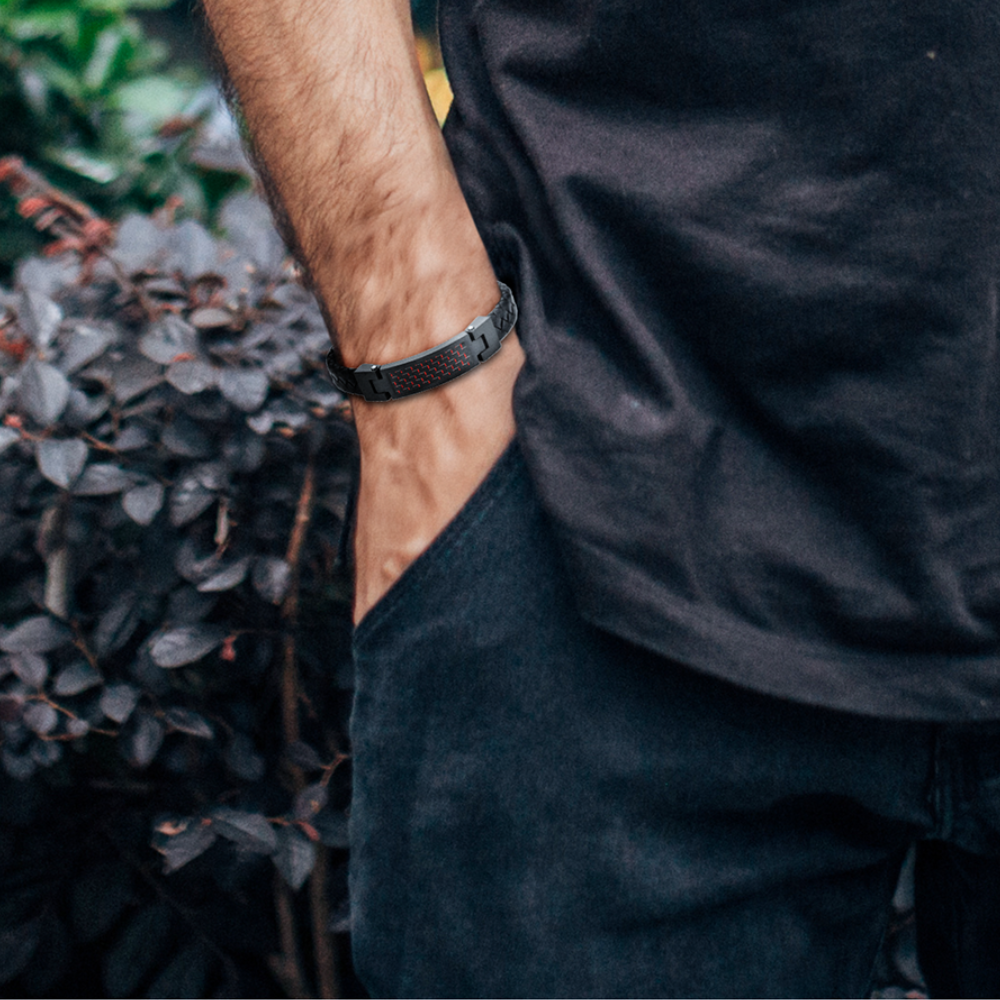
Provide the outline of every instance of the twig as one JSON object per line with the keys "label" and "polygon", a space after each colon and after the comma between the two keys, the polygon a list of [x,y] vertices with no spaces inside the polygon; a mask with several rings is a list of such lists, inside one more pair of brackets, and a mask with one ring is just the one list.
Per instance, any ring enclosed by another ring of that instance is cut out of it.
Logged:
{"label": "twig", "polygon": [[[282,693],[283,731],[287,744],[300,740],[298,709],[302,700],[297,667],[296,642],[301,554],[311,519],[315,498],[315,452],[308,461],[296,510],[295,518],[286,553],[286,559],[290,572],[289,590],[282,605],[282,615],[285,633],[283,648]],[[310,912],[317,983],[319,995],[327,1000],[335,1000],[340,994],[336,955],[329,930],[329,908],[326,892],[327,859],[324,847],[319,846],[309,881]],[[283,892],[277,895],[286,963],[294,952],[288,951],[295,943],[284,940],[285,928],[293,926],[287,890],[283,888]],[[306,780],[300,768],[292,767],[292,779],[296,793],[306,786]],[[282,907],[288,907],[287,918],[282,911]]]}
{"label": "twig", "polygon": [[309,1000],[312,996],[306,981],[297,943],[293,908],[290,889],[275,870],[274,893],[282,952],[280,956],[273,956],[268,963],[272,972],[280,981],[288,996]]}
{"label": "twig", "polygon": [[330,918],[329,904],[326,889],[328,854],[326,847],[318,843],[315,863],[309,882],[310,911],[313,928],[316,969],[320,996],[327,1000],[337,1000],[341,996],[337,958],[329,928]]}
{"label": "twig", "polygon": [[295,519],[286,553],[286,559],[290,572],[289,589],[282,606],[282,616],[285,628],[283,650],[282,695],[283,731],[287,743],[297,742],[300,738],[298,718],[298,705],[300,700],[295,643],[295,630],[297,623],[301,553],[311,518],[315,495],[315,458],[310,456],[306,469],[296,511]]}
{"label": "twig", "polygon": [[114,239],[114,226],[94,212],[90,207],[51,184],[41,173],[27,166],[19,156],[0,157],[0,183],[6,184],[18,202],[17,211],[23,218],[29,219],[37,230],[56,239],[43,249],[46,255],[54,255],[72,250],[80,255],[82,267],[81,281],[88,282],[98,258],[106,260],[114,271],[120,286],[137,300],[148,317],[154,318],[160,311],[141,286],[132,281],[118,262],[108,251]]}

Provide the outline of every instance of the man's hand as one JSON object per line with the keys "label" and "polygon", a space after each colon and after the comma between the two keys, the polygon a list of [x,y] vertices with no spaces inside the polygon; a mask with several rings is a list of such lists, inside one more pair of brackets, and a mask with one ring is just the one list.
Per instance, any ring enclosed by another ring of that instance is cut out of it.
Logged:
{"label": "man's hand", "polygon": [[[494,307],[498,294],[495,276],[458,184],[425,91],[416,57],[408,0],[202,0],[264,168],[272,198],[294,232],[296,246],[322,302],[344,364],[388,363],[436,346]],[[514,434],[509,395],[522,358],[513,333],[499,354],[482,367],[437,389],[388,403],[353,403],[363,462],[356,539],[357,578],[355,620],[359,620],[455,514]]]}
{"label": "man's hand", "polygon": [[512,388],[523,358],[515,332],[506,337],[502,350],[481,367],[441,387],[388,404],[359,401],[354,406],[361,443],[362,470],[355,537],[356,564],[355,621],[359,621],[409,565],[457,513],[513,437]]}

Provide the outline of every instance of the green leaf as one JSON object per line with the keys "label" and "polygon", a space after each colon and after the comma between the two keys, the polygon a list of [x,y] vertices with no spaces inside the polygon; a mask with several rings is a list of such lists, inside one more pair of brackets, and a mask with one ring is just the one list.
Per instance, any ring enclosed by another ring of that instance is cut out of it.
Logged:
{"label": "green leaf", "polygon": [[100,184],[108,184],[118,179],[122,173],[122,165],[105,158],[100,157],[78,148],[69,148],[46,147],[45,154],[49,160],[82,177]]}
{"label": "green leaf", "polygon": [[6,30],[17,41],[28,41],[46,38],[61,38],[75,45],[79,30],[79,17],[68,4],[48,10],[33,10],[29,12],[15,14],[7,21]]}
{"label": "green leaf", "polygon": [[132,10],[157,10],[164,9],[172,5],[176,0],[79,0],[80,6],[89,11],[97,13],[123,14]]}
{"label": "green leaf", "polygon": [[99,32],[95,40],[94,51],[83,72],[83,84],[89,91],[101,91],[108,87],[109,83],[120,71],[129,54],[130,40],[127,32],[120,25],[113,25]]}
{"label": "green leaf", "polygon": [[162,124],[181,113],[191,96],[193,88],[165,74],[142,77],[118,87],[112,98],[111,105],[123,114],[123,123],[128,133],[134,138],[153,135]]}

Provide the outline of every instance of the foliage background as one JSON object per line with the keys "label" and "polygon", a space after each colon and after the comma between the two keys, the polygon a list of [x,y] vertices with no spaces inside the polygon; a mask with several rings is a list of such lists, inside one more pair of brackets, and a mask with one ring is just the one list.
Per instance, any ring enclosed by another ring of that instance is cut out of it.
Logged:
{"label": "foliage background", "polygon": [[356,447],[348,409],[320,370],[328,335],[251,186],[235,127],[199,59],[179,65],[139,19],[186,12],[161,0],[0,0],[0,237],[5,277],[0,286],[0,739],[0,988],[16,996],[362,996],[347,959],[346,850],[349,588],[340,548]]}
{"label": "foliage background", "polygon": [[[346,875],[350,761],[346,730],[350,696],[349,577],[341,545],[356,455],[348,407],[320,370],[327,334],[252,187],[235,124],[210,81],[186,0],[0,0],[0,561],[0,993],[21,997],[181,997],[364,996],[349,967]],[[903,884],[889,944],[880,960],[877,996],[919,995],[910,899]],[[451,99],[433,39],[434,0],[414,0],[420,55],[439,119]]]}

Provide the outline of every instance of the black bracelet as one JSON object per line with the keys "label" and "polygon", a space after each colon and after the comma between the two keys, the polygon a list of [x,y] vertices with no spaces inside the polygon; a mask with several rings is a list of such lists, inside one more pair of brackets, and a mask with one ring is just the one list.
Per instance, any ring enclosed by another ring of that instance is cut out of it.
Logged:
{"label": "black bracelet", "polygon": [[405,359],[381,365],[362,364],[353,369],[342,365],[334,348],[328,353],[326,363],[332,381],[343,392],[362,396],[370,401],[385,401],[404,397],[442,384],[474,368],[494,355],[500,349],[502,341],[516,324],[517,308],[509,287],[498,281],[501,298],[489,315],[477,317],[465,330],[438,346]]}

